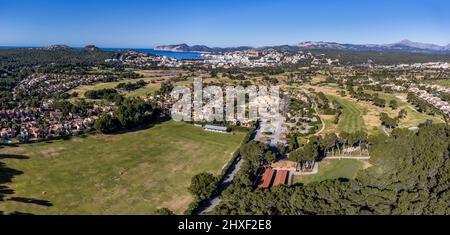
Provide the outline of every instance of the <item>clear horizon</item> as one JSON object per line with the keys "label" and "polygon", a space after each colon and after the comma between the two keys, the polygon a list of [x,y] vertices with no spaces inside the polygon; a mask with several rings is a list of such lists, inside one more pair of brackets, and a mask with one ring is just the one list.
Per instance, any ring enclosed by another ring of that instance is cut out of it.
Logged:
{"label": "clear horizon", "polygon": [[[13,47],[22,48],[40,48],[57,45],[63,45],[68,46],[72,48],[84,48],[82,47],[93,45],[99,48],[106,49],[128,49],[126,48],[133,49],[153,49],[158,46],[166,46],[173,45],[186,44],[182,42],[181,43],[169,44],[165,44],[157,45],[149,47],[115,47],[101,46],[93,44],[79,45],[71,45],[60,43],[51,44],[45,45],[0,45],[0,49],[2,47],[6,47],[6,48],[10,47],[15,48]],[[247,46],[255,48],[258,48],[268,46],[268,47],[273,46],[289,45],[291,44],[277,44],[275,45],[254,46],[250,45],[239,45],[242,46]],[[212,48],[213,47],[208,45],[202,44],[189,44],[185,43],[189,46],[207,46]],[[440,46],[446,46],[448,45],[443,45],[425,42],[412,41],[419,43],[432,44]],[[217,46],[220,48],[235,47],[239,47],[237,46]],[[332,42],[335,43],[345,44],[347,42]],[[324,42],[328,42],[333,43],[330,41],[326,41],[320,40],[318,41],[313,41],[316,42],[322,41]],[[304,41],[299,41],[299,43],[304,42],[310,41],[311,40],[308,40]],[[398,40],[400,41],[392,42],[393,43],[397,43],[403,40]],[[355,45],[360,44],[358,45],[362,45],[364,44],[355,43],[354,44]],[[402,39],[405,40],[410,40],[408,39]],[[353,44],[352,42],[348,44]],[[293,44],[292,44],[293,47],[295,45]],[[377,44],[380,45],[384,45],[382,44]],[[373,44],[375,43],[371,43],[369,44]]]}
{"label": "clear horizon", "polygon": [[410,0],[389,1],[385,0],[373,1],[336,1],[324,0],[311,2],[286,0],[282,1],[259,0],[239,1],[204,1],[200,0],[184,1],[179,0],[157,1],[107,1],[103,0],[91,1],[83,0],[69,1],[44,0],[40,1],[22,0],[10,1],[0,0],[1,9],[0,20],[0,46],[39,47],[57,44],[63,44],[75,47],[80,47],[91,44],[104,48],[143,48],[150,49],[156,46],[185,43],[189,45],[205,45],[211,47],[216,47],[292,45],[304,41],[320,41],[357,44],[383,44],[394,43],[406,39],[416,42],[429,43],[444,46],[450,44],[450,16],[445,9],[450,9],[450,2],[441,0],[424,1]]}

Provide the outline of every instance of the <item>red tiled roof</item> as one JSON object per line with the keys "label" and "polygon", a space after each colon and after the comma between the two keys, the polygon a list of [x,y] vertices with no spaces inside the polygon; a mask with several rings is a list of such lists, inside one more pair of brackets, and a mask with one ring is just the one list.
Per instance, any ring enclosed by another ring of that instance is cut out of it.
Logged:
{"label": "red tiled roof", "polygon": [[284,170],[278,170],[276,176],[275,180],[274,181],[273,186],[284,185],[286,184],[287,177],[288,175],[288,171]]}
{"label": "red tiled roof", "polygon": [[264,173],[260,182],[258,186],[259,189],[265,189],[269,188],[274,174],[276,172],[271,168],[267,168]]}

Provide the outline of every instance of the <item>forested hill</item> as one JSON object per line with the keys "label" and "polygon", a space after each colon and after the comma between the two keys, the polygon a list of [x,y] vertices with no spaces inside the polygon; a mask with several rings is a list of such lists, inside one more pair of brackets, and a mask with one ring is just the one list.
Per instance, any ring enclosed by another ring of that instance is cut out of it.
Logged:
{"label": "forested hill", "polygon": [[73,48],[63,49],[32,48],[0,49],[0,66],[26,66],[58,64],[60,65],[64,64],[79,65],[90,65],[103,62],[107,59],[113,57],[114,53],[100,50],[93,50],[90,46],[89,48],[77,49]]}
{"label": "forested hill", "polygon": [[428,214],[450,214],[450,161],[449,157],[450,143],[450,131],[444,124],[422,127],[417,133],[404,129],[398,129],[394,130],[391,137],[378,136],[372,141],[370,162],[373,166],[360,172],[355,180],[339,179],[289,187],[277,187],[267,191],[255,190],[245,185],[245,173],[239,172],[237,183],[224,194],[222,202],[215,210],[215,214],[262,214],[266,215],[331,214],[409,214],[413,215]]}

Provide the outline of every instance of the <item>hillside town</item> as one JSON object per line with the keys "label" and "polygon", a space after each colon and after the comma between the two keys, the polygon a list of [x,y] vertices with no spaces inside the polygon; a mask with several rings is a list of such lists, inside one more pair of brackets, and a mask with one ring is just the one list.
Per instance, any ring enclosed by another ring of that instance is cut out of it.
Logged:
{"label": "hillside town", "polygon": [[219,53],[202,53],[203,60],[179,60],[165,56],[152,55],[147,53],[132,51],[128,51],[118,58],[104,60],[110,63],[119,61],[127,65],[133,65],[139,67],[157,66],[158,67],[174,67],[178,68],[184,66],[193,66],[219,68],[247,68],[270,67],[276,67],[281,65],[312,64],[313,66],[328,65],[338,65],[340,60],[327,58],[324,54],[314,55],[309,52],[288,52],[278,51],[271,49],[265,50],[250,50]]}

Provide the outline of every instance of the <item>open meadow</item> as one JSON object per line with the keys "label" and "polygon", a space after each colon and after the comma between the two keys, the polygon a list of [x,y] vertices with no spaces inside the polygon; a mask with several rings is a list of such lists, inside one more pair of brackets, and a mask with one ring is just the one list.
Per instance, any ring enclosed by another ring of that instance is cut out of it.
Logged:
{"label": "open meadow", "polygon": [[325,160],[319,163],[319,170],[318,174],[306,176],[294,176],[293,183],[299,183],[308,184],[314,182],[319,182],[325,180],[343,178],[350,179],[354,179],[359,171],[364,169],[371,165],[367,161],[348,159],[343,159],[341,160]]}
{"label": "open meadow", "polygon": [[366,128],[363,117],[368,110],[357,103],[350,100],[343,99],[335,96],[327,96],[332,101],[337,101],[343,108],[341,116],[337,126],[337,133],[346,132],[350,133],[358,131],[364,131]]}
{"label": "open meadow", "polygon": [[448,79],[442,79],[438,80],[428,80],[422,81],[427,84],[431,84],[443,86],[450,87],[450,80]]}
{"label": "open meadow", "polygon": [[[391,108],[387,107],[383,109],[375,106],[375,109],[380,112],[386,112],[392,117],[398,116],[398,114],[401,109],[405,109],[407,112],[407,117],[400,120],[399,127],[402,128],[408,128],[415,127],[422,123],[423,123],[429,119],[433,121],[433,123],[443,123],[444,121],[441,116],[438,115],[434,116],[423,113],[418,112],[415,107],[406,101],[406,94],[398,93],[391,94],[380,92],[379,91],[378,96],[386,101],[388,105],[391,100],[396,100],[397,104],[398,104],[398,108],[394,110]],[[367,91],[367,93],[373,93],[375,92]]]}
{"label": "open meadow", "polygon": [[66,140],[58,140],[14,147],[4,147],[0,149],[0,160],[5,166],[21,173],[12,178],[12,182],[5,184],[15,192],[0,204],[0,210],[9,213],[16,211],[37,214],[154,214],[157,208],[166,207],[179,214],[183,213],[193,199],[187,188],[192,176],[201,172],[208,172],[219,175],[241,143],[246,133],[238,132],[231,134],[222,134],[206,132],[202,129],[182,122],[169,121],[157,124],[148,129],[113,135],[87,135],[83,137],[76,137]]}
{"label": "open meadow", "polygon": [[131,79],[126,79],[115,82],[103,82],[87,85],[80,86],[76,88],[69,91],[68,93],[74,93],[74,92],[78,93],[80,98],[85,98],[84,94],[88,91],[104,89],[108,89],[115,88],[121,83],[134,83],[140,80],[144,80],[147,84],[146,86],[138,89],[134,91],[128,92],[124,96],[131,97],[144,97],[151,94],[160,88],[160,84],[155,82],[157,79],[153,76],[147,73],[141,72],[141,74],[145,77],[141,78]]}
{"label": "open meadow", "polygon": [[[433,123],[442,123],[444,122],[440,116],[431,116],[427,114],[418,112],[413,105],[409,104],[406,100],[406,94],[389,94],[381,92],[378,93],[379,97],[386,100],[387,105],[383,108],[376,106],[371,102],[357,100],[348,96],[343,97],[338,94],[338,88],[331,86],[309,86],[304,86],[313,89],[317,92],[322,92],[331,100],[335,100],[339,102],[343,109],[339,122],[336,126],[332,121],[335,116],[325,115],[321,115],[321,117],[326,123],[327,127],[323,133],[338,133],[343,131],[350,132],[354,132],[360,130],[364,130],[371,134],[377,134],[382,133],[380,117],[380,113],[385,112],[392,117],[396,117],[402,108],[408,112],[406,118],[401,119],[399,125],[400,128],[408,128],[415,127],[429,119],[433,121]],[[394,110],[388,106],[388,105],[391,100],[396,100],[398,104],[398,108]],[[365,91],[369,93],[375,93],[371,91]]]}

